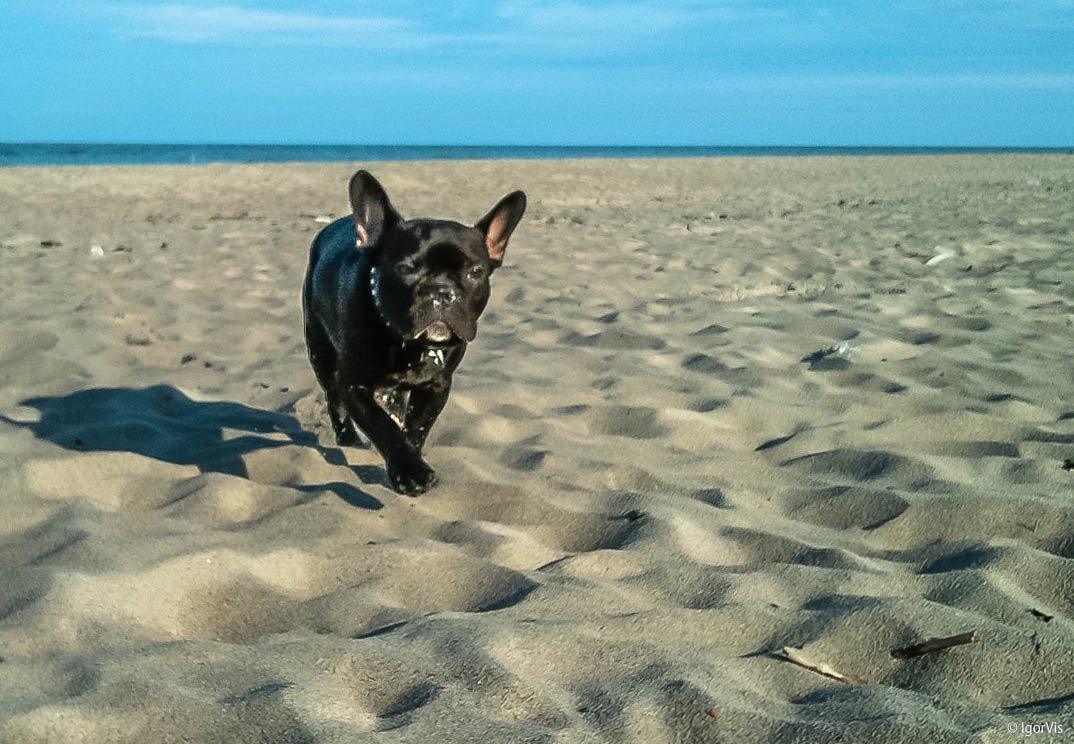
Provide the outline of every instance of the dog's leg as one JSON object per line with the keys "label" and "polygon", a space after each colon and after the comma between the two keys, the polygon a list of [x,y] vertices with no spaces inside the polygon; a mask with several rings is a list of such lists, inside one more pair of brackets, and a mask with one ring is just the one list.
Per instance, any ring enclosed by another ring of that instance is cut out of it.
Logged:
{"label": "dog's leg", "polygon": [[388,413],[377,403],[371,390],[355,385],[346,385],[341,388],[348,413],[352,419],[369,438],[385,459],[389,482],[396,491],[409,495],[417,495],[424,492],[436,484],[437,478],[432,468],[422,459],[419,448],[415,448]]}
{"label": "dog's leg", "polygon": [[360,442],[357,431],[343,404],[335,385],[330,388],[326,388],[326,402],[330,420],[334,431],[336,441],[339,446],[357,446]]}
{"label": "dog's leg", "polygon": [[323,329],[316,321],[307,320],[305,328],[308,356],[318,381],[325,392],[328,412],[337,443],[341,446],[352,446],[359,443],[358,435],[344,408],[339,394],[336,376],[337,370],[337,354]]}
{"label": "dog's leg", "polygon": [[416,450],[420,452],[433,425],[447,402],[451,385],[450,378],[443,382],[436,382],[426,386],[411,388],[405,420],[404,431],[409,442]]}

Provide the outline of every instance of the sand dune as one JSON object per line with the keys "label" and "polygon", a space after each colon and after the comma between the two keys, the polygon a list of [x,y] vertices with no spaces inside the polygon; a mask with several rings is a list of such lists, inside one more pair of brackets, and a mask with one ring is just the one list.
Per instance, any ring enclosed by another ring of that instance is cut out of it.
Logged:
{"label": "sand dune", "polygon": [[[0,169],[0,500],[0,741],[11,742],[732,742],[964,742],[1065,741],[1074,734],[1074,470],[1074,400],[1070,353],[1074,322],[1074,160],[1063,156],[479,162],[361,164],[376,173],[404,215],[477,219],[508,189],[525,188],[531,205],[494,280],[493,298],[426,451],[443,484],[415,500],[386,489],[381,457],[368,448],[336,448],[304,348],[298,299],[308,243],[326,218],[346,212],[346,181],[357,164]],[[892,659],[893,648],[973,630],[981,641],[917,658]],[[866,684],[843,684],[780,658],[790,646]]]}

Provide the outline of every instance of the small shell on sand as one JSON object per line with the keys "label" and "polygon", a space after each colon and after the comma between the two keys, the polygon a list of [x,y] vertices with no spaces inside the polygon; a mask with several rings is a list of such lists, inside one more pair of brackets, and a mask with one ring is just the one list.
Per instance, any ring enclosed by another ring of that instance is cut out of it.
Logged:
{"label": "small shell on sand", "polygon": [[927,261],[925,265],[930,267],[938,264],[956,255],[953,251],[945,250],[939,253]]}

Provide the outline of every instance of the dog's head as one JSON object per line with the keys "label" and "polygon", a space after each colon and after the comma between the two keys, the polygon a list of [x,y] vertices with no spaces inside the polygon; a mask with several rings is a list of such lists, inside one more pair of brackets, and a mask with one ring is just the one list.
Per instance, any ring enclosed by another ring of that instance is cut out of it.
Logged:
{"label": "dog's head", "polygon": [[476,334],[477,320],[489,299],[489,275],[501,265],[509,237],[524,213],[526,202],[524,192],[516,191],[506,196],[486,215],[472,227],[445,220],[424,219],[404,220],[393,208],[382,186],[366,171],[360,169],[350,181],[350,195],[358,247],[366,252],[370,266],[370,289],[378,312],[387,326],[406,340],[421,340],[435,344],[472,341]]}

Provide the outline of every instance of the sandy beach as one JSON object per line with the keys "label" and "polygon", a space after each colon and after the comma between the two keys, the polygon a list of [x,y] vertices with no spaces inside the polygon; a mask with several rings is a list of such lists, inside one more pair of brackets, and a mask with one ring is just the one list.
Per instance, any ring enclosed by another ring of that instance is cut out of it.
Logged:
{"label": "sandy beach", "polygon": [[[0,172],[0,743],[96,743],[607,742],[1071,742],[1074,709],[1074,155],[985,155],[11,168]],[[402,214],[476,221],[508,190],[525,189],[530,206],[493,281],[493,296],[424,453],[442,484],[416,499],[390,491],[376,450],[336,447],[304,347],[299,296],[310,241],[326,221],[347,213],[347,180],[358,166],[375,173]],[[977,641],[905,659],[895,649],[973,631]],[[840,681],[788,660],[785,651],[842,675]]]}

